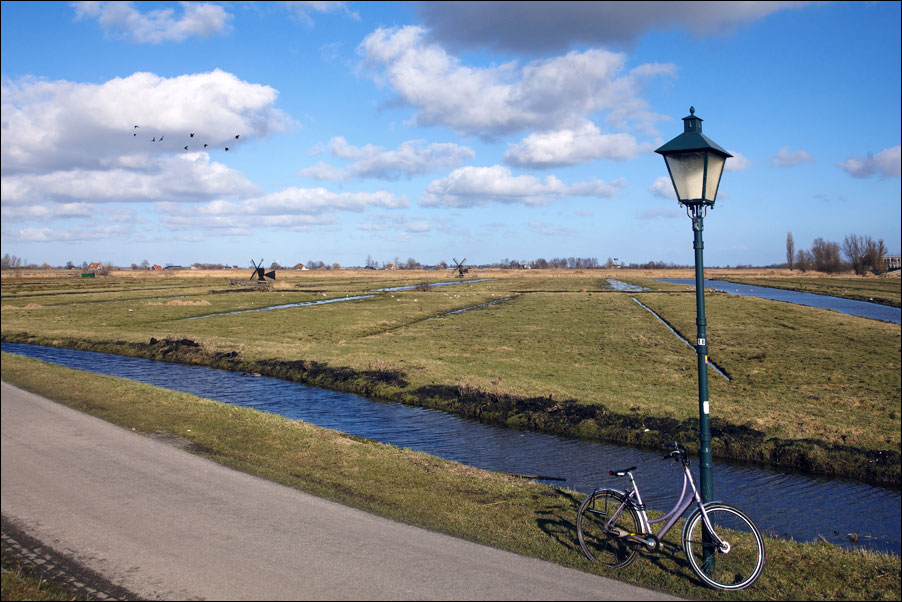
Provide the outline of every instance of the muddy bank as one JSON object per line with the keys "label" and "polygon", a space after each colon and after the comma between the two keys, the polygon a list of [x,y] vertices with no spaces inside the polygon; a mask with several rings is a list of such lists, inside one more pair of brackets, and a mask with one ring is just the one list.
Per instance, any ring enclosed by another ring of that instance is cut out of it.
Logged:
{"label": "muddy bank", "polygon": [[[237,352],[213,352],[191,339],[155,339],[138,343],[122,341],[97,342],[61,339],[49,340],[23,333],[3,337],[3,341],[70,348],[178,363],[209,366],[220,369],[270,376],[309,385],[410,405],[442,410],[484,422],[604,442],[656,447],[663,441],[680,440],[691,448],[697,446],[698,419],[678,420],[671,418],[615,413],[601,404],[585,405],[573,400],[561,400],[543,396],[527,398],[493,393],[470,387],[437,384],[418,388],[411,387],[403,371],[381,369],[359,370],[308,360],[273,360],[248,361]],[[718,458],[783,468],[826,477],[853,478],[867,483],[895,489],[900,489],[900,454],[898,450],[869,450],[847,445],[834,445],[815,438],[792,440],[769,438],[762,432],[748,426],[733,424],[721,418],[711,418],[712,452]]]}

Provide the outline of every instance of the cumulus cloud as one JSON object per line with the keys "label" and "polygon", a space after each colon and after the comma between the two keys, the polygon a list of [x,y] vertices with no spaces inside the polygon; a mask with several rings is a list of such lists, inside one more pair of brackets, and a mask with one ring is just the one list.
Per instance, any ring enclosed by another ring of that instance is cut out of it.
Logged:
{"label": "cumulus cloud", "polygon": [[463,167],[452,172],[448,177],[434,181],[428,185],[419,203],[424,206],[469,207],[484,205],[495,202],[505,204],[520,204],[530,206],[544,205],[567,196],[585,196],[610,198],[627,183],[622,179],[609,184],[599,180],[580,183],[569,186],[552,175],[540,180],[530,175],[515,176],[505,167],[496,165],[489,167]]}
{"label": "cumulus cloud", "polygon": [[[198,202],[221,196],[236,197],[259,193],[258,189],[243,174],[211,159],[207,153],[192,153],[183,155],[145,158],[133,162],[141,167],[119,165],[105,169],[79,169],[57,170],[44,173],[21,173],[2,176],[2,198],[4,204],[25,205],[40,201],[49,201],[69,204],[80,201],[93,203],[146,202],[173,200],[184,202]],[[126,157],[121,163],[128,163],[135,157]]]}
{"label": "cumulus cloud", "polygon": [[266,86],[244,82],[228,72],[219,71],[168,78],[145,72],[96,84],[26,78],[2,83],[2,135],[0,146],[3,168],[1,198],[4,206],[16,207],[16,215],[44,221],[67,215],[49,205],[53,203],[82,208],[100,203],[173,201],[202,202],[217,198],[240,198],[259,194],[259,189],[241,173],[215,160],[201,147],[208,143],[210,151],[229,145],[240,152],[239,134],[244,140],[267,136],[292,126],[291,120],[274,106],[278,91]]}
{"label": "cumulus cloud", "polygon": [[644,152],[651,150],[651,145],[640,145],[632,135],[624,133],[610,134],[603,134],[597,126],[590,122],[585,122],[572,128],[531,134],[516,145],[510,145],[504,155],[504,162],[512,166],[542,169],[586,163],[600,159],[627,160],[635,158]]}
{"label": "cumulus cloud", "polygon": [[902,170],[902,147],[897,145],[883,150],[874,155],[870,154],[862,158],[854,156],[838,164],[838,166],[855,178],[867,178],[877,174],[887,177],[899,177]]}
{"label": "cumulus cloud", "polygon": [[676,29],[686,30],[697,36],[728,33],[742,24],[757,21],[775,12],[806,5],[807,2],[624,2],[500,2],[418,2],[418,11],[432,38],[455,50],[487,47],[499,50],[538,54],[566,50],[576,45],[606,46],[631,43],[649,31]]}
{"label": "cumulus cloud", "polygon": [[147,43],[180,42],[192,37],[207,37],[228,33],[231,29],[232,16],[221,5],[199,2],[180,2],[182,10],[177,16],[175,9],[167,8],[142,12],[136,9],[133,2],[115,1],[94,1],[90,2],[71,2],[76,14],[76,19],[96,19],[105,31],[115,36],[137,43]]}
{"label": "cumulus cloud", "polygon": [[[792,167],[798,165],[815,161],[813,157],[806,151],[802,150],[796,151],[792,151],[787,147],[783,147],[771,160],[771,165],[775,167]],[[728,159],[727,164],[730,164]]]}
{"label": "cumulus cloud", "polygon": [[752,163],[749,159],[739,152],[734,150],[728,150],[729,153],[733,155],[733,157],[727,159],[724,170],[734,172],[743,171],[749,168]]}
{"label": "cumulus cloud", "polygon": [[355,178],[373,178],[392,181],[402,178],[408,178],[440,169],[457,167],[465,161],[473,158],[475,154],[470,148],[451,143],[437,143],[427,144],[421,140],[405,141],[397,149],[391,150],[371,145],[356,147],[347,143],[343,137],[337,137],[330,140],[329,148],[334,157],[356,161],[346,169],[337,168],[321,162],[315,165],[301,170],[302,175],[320,180],[345,180]]}
{"label": "cumulus cloud", "polygon": [[666,176],[662,176],[655,179],[655,180],[649,188],[655,196],[662,198],[675,199],[675,192],[671,178]]}
{"label": "cumulus cloud", "polygon": [[205,143],[218,149],[227,142],[236,147],[235,134],[245,138],[264,137],[294,125],[288,116],[273,107],[279,92],[268,86],[248,83],[227,72],[216,70],[211,72],[166,78],[150,73],[139,73],[97,84],[39,80],[32,78],[2,83],[2,141],[0,145],[4,171],[46,171],[80,168],[103,168],[124,155],[154,155],[183,152],[186,144],[192,152]]}
{"label": "cumulus cloud", "polygon": [[598,111],[607,111],[609,124],[620,129],[633,126],[650,132],[662,117],[649,111],[647,104],[639,95],[642,83],[649,77],[674,74],[674,65],[640,66],[627,72],[625,54],[598,49],[591,49],[520,65],[513,62],[487,67],[469,67],[439,46],[425,41],[426,30],[415,25],[400,28],[378,29],[362,41],[358,49],[377,81],[384,81],[396,91],[400,101],[417,109],[413,122],[420,126],[445,125],[467,134],[476,134],[487,138],[527,130],[543,131],[571,128],[586,121],[586,115]]}

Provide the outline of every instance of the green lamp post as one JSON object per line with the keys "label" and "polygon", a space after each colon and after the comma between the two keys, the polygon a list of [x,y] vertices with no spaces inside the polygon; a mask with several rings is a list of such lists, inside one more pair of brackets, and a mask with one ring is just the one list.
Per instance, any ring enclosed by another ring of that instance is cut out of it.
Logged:
{"label": "green lamp post", "polygon": [[706,326],[704,288],[703,245],[703,221],[709,207],[713,208],[726,159],[733,156],[702,134],[702,119],[694,115],[695,109],[691,107],[689,116],[684,118],[684,132],[659,148],[655,152],[663,155],[680,205],[685,206],[692,223],[694,239],[697,312],[697,345],[699,406],[700,428],[700,493],[704,504],[713,500],[713,468],[709,414]]}

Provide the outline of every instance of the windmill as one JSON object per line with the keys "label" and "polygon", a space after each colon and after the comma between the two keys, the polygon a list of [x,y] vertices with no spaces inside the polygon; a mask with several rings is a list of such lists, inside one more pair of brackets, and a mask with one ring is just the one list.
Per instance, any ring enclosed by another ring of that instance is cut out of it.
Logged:
{"label": "windmill", "polygon": [[464,265],[466,258],[459,262],[456,258],[452,258],[458,271],[458,276],[456,277],[463,278],[464,274],[469,272],[469,267],[464,267]]}
{"label": "windmill", "polygon": [[263,266],[263,261],[262,257],[258,266],[252,258],[251,262],[255,269],[249,279],[250,280],[257,279],[257,284],[265,284],[265,278],[269,278],[275,281],[275,271],[266,272]]}

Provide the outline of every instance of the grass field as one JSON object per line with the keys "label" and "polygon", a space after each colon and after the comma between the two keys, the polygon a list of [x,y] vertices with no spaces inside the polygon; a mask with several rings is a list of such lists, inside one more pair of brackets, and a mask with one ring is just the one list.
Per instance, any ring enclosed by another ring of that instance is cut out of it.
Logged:
{"label": "grass field", "polygon": [[[444,409],[509,425],[616,442],[652,445],[665,439],[697,440],[697,371],[695,354],[632,298],[654,310],[688,340],[695,339],[695,298],[685,286],[653,282],[652,277],[688,277],[687,273],[634,271],[473,271],[467,279],[489,278],[480,282],[434,287],[437,282],[457,281],[446,272],[343,271],[280,273],[278,282],[265,290],[230,285],[231,279],[246,284],[244,272],[119,273],[96,279],[50,277],[57,274],[3,274],[2,333],[4,340],[68,346],[260,372],[377,397]],[[709,355],[732,379],[709,375],[714,455],[791,467],[823,475],[844,475],[894,487],[900,486],[900,326],[816,309],[708,291],[707,300]],[[879,287],[900,289],[899,278],[845,278],[842,290],[862,292]],[[707,278],[756,278],[758,283],[787,281],[785,274],[707,271]],[[247,310],[371,294],[367,299],[255,312]],[[608,278],[648,287],[641,293],[621,293],[610,288]],[[420,290],[372,292],[378,289],[433,282]]]}

